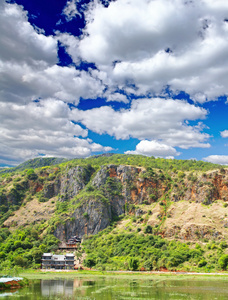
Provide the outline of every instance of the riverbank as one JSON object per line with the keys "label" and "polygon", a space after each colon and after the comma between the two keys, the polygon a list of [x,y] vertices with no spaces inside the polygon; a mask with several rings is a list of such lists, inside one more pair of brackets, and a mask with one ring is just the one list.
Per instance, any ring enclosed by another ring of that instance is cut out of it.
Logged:
{"label": "riverbank", "polygon": [[131,277],[132,278],[145,279],[149,278],[154,280],[159,279],[185,280],[221,280],[228,281],[228,272],[212,273],[201,273],[179,272],[169,272],[155,271],[147,272],[143,271],[143,272],[139,271],[135,272],[136,271],[107,271],[85,270],[76,271],[58,270],[25,270],[19,273],[21,277],[22,276],[32,280],[33,279],[51,279],[64,278],[87,277],[110,277],[127,278]]}

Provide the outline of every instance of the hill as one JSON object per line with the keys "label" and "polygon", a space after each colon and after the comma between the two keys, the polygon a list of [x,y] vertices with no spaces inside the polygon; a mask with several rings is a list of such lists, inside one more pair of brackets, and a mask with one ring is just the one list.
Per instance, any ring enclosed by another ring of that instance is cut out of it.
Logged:
{"label": "hill", "polygon": [[[227,254],[228,222],[227,212],[228,190],[228,169],[218,165],[196,161],[167,160],[159,158],[117,154],[109,156],[98,156],[85,159],[77,159],[51,166],[47,166],[21,171],[17,170],[9,174],[1,174],[0,181],[0,267],[6,266],[11,267],[19,265],[35,267],[39,265],[42,253],[57,250],[59,242],[68,240],[72,235],[76,235],[84,239],[84,247],[76,255],[80,256],[82,250],[88,254],[84,264],[88,266],[92,265],[98,268],[121,269],[135,268],[140,269],[179,268],[191,270],[204,267],[212,270],[226,268],[228,261],[228,255],[223,266],[221,261],[225,259]],[[133,258],[137,258],[134,266]]]}
{"label": "hill", "polygon": [[15,167],[7,168],[0,169],[0,174],[3,173],[10,173],[18,171],[22,171],[26,169],[33,169],[41,167],[55,165],[64,162],[68,161],[68,160],[64,158],[46,157],[42,158],[39,158],[31,159]]}

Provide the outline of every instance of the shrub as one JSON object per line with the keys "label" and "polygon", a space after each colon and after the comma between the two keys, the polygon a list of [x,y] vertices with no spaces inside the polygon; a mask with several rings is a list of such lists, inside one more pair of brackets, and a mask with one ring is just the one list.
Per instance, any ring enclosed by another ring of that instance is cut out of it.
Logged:
{"label": "shrub", "polygon": [[154,194],[150,194],[149,196],[152,201],[156,201],[157,200],[157,196]]}
{"label": "shrub", "polygon": [[153,268],[153,264],[151,260],[146,260],[144,263],[144,268],[148,271],[152,270]]}
{"label": "shrub", "polygon": [[36,173],[35,173],[33,169],[31,169],[27,171],[27,178],[30,180],[36,180],[38,177]]}
{"label": "shrub", "polygon": [[200,268],[205,266],[207,263],[208,262],[204,259],[200,260],[200,261],[198,265],[199,268],[200,266]]}
{"label": "shrub", "polygon": [[14,258],[14,264],[21,267],[26,267],[27,265],[27,260],[21,256],[19,255],[15,257]]}
{"label": "shrub", "polygon": [[41,202],[45,202],[49,201],[49,199],[41,195],[40,197],[39,195],[38,201]]}
{"label": "shrub", "polygon": [[220,169],[220,172],[221,174],[225,174],[225,170],[222,166]]}
{"label": "shrub", "polygon": [[145,228],[144,232],[147,233],[151,234],[153,230],[153,229],[151,225],[147,225]]}
{"label": "shrub", "polygon": [[83,216],[88,219],[89,217],[89,216],[88,212],[84,212],[86,213],[83,213]]}
{"label": "shrub", "polygon": [[220,244],[220,248],[223,249],[227,248],[228,246],[226,242],[224,241],[223,240]]}
{"label": "shrub", "polygon": [[83,262],[86,267],[91,268],[96,265],[96,258],[91,256],[89,256],[83,261],[85,262]]}
{"label": "shrub", "polygon": [[185,173],[181,171],[179,171],[178,174],[178,178],[182,179],[183,178],[185,177]]}
{"label": "shrub", "polygon": [[134,271],[138,269],[139,263],[138,259],[136,258],[130,258],[129,261],[129,266],[130,270],[133,270]]}
{"label": "shrub", "polygon": [[93,186],[89,185],[86,187],[86,191],[89,192],[93,192],[95,189]]}
{"label": "shrub", "polygon": [[226,254],[224,255],[222,255],[219,260],[218,262],[222,269],[225,270],[227,269],[228,261],[228,255]]}

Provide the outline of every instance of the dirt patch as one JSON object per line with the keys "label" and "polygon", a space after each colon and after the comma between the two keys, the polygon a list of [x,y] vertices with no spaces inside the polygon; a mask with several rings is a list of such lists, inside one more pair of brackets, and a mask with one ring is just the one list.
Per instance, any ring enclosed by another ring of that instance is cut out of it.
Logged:
{"label": "dirt patch", "polygon": [[11,228],[11,227],[20,226],[24,226],[45,220],[49,220],[52,216],[55,210],[55,203],[57,199],[53,198],[46,202],[40,202],[36,199],[30,201],[25,204],[25,206],[20,207],[19,211],[14,212],[14,216],[9,217],[4,223],[4,226]]}
{"label": "dirt patch", "polygon": [[218,201],[208,206],[197,203],[192,203],[185,201],[181,201],[183,202],[172,203],[168,211],[169,216],[166,220],[163,226],[164,234],[165,237],[177,237],[181,239],[188,240],[196,240],[201,238],[214,239],[219,239],[228,238],[228,219],[227,215],[228,211],[223,205],[223,201]]}

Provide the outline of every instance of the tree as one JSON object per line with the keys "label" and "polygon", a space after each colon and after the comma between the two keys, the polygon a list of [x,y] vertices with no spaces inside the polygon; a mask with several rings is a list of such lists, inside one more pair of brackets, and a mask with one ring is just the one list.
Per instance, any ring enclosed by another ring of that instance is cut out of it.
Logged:
{"label": "tree", "polygon": [[129,266],[130,270],[133,270],[134,271],[138,269],[139,263],[139,262],[137,258],[130,258],[129,262]]}
{"label": "tree", "polygon": [[17,255],[19,256],[14,257],[14,264],[21,267],[26,267],[27,265],[27,260],[22,257],[23,256]]}
{"label": "tree", "polygon": [[27,172],[27,178],[30,180],[36,180],[38,177],[36,173],[35,173],[33,169],[29,169]]}
{"label": "tree", "polygon": [[153,230],[151,225],[147,225],[145,228],[144,232],[147,233],[151,234]]}
{"label": "tree", "polygon": [[226,253],[224,256],[223,254],[220,258],[218,262],[219,262],[219,264],[223,270],[226,270],[227,269],[228,261],[228,256]]}
{"label": "tree", "polygon": [[89,268],[91,268],[96,265],[96,261],[95,257],[94,257],[90,256],[92,257],[87,257],[84,261],[84,265]]}

